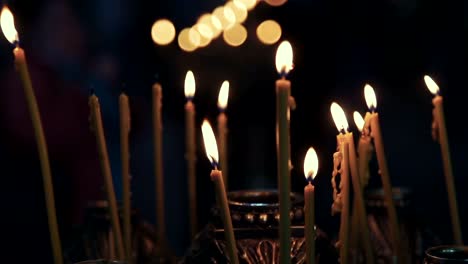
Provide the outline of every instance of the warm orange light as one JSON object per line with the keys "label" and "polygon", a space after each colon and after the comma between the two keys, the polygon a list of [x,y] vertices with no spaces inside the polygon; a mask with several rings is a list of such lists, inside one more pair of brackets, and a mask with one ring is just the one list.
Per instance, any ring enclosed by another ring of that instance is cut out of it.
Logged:
{"label": "warm orange light", "polygon": [[153,41],[157,44],[162,45],[166,45],[170,43],[174,40],[176,33],[176,32],[175,28],[172,22],[166,19],[161,19],[156,21],[153,25],[151,30],[151,34]]}
{"label": "warm orange light", "polygon": [[228,1],[225,5],[225,7],[229,7],[233,13],[234,17],[236,23],[243,23],[247,18],[248,13],[247,10],[246,6],[243,3],[236,0],[232,0],[234,1]]}
{"label": "warm orange light", "polygon": [[425,82],[427,87],[431,93],[435,95],[439,93],[440,90],[438,85],[437,84],[430,76],[426,75],[424,76],[424,80]]}
{"label": "warm orange light", "polygon": [[239,2],[245,5],[247,9],[248,10],[252,10],[256,5],[258,1],[256,0],[236,0]]}
{"label": "warm orange light", "polygon": [[365,100],[369,109],[373,111],[374,110],[377,108],[377,102],[375,93],[373,88],[368,84],[366,84],[364,88],[364,92]]}
{"label": "warm orange light", "polygon": [[202,132],[204,143],[206,154],[208,158],[212,164],[217,164],[219,159],[219,157],[217,145],[215,136],[211,126],[208,120],[205,119],[202,124]]}
{"label": "warm orange light", "polygon": [[190,71],[187,71],[185,79],[184,88],[185,95],[187,98],[191,98],[194,96],[195,92],[195,80],[193,72],[189,70]]}
{"label": "warm orange light", "polygon": [[[198,19],[197,24],[203,24],[209,27],[211,31],[212,37],[211,35],[211,39],[213,39],[219,36],[221,32],[222,28],[221,22],[219,21],[220,20],[211,14],[207,13],[205,14],[204,14]],[[204,31],[204,29],[200,29],[203,31]]]}
{"label": "warm orange light", "polygon": [[237,23],[227,29],[223,32],[223,38],[224,40],[228,45],[236,47],[242,45],[245,41],[247,37],[247,31],[245,27],[241,24]]}
{"label": "warm orange light", "polygon": [[353,118],[356,126],[361,133],[363,128],[363,127],[365,123],[365,122],[362,116],[359,112],[355,111],[353,113]]}
{"label": "warm orange light", "polygon": [[193,31],[197,32],[191,28],[184,28],[184,29],[180,31],[178,37],[178,41],[179,47],[183,50],[187,52],[191,52],[197,49],[199,43],[193,44],[193,41],[191,41],[195,38],[193,32]]}
{"label": "warm orange light", "polygon": [[17,31],[16,31],[14,23],[14,18],[12,13],[9,9],[8,7],[4,6],[1,12],[0,17],[0,23],[3,33],[8,41],[13,44],[19,40]]}
{"label": "warm orange light", "polygon": [[197,48],[205,47],[211,42],[212,38],[212,32],[210,28],[207,25],[203,24],[195,24],[191,29],[190,34],[190,38],[195,46],[196,42],[197,44]]}
{"label": "warm orange light", "polygon": [[288,1],[286,0],[265,0],[265,2],[272,6],[280,6],[284,4],[284,3]]}
{"label": "warm orange light", "polygon": [[293,67],[293,53],[291,44],[287,41],[282,41],[284,42],[281,42],[277,50],[276,57],[276,68],[278,73],[283,74],[281,73],[287,74]]}
{"label": "warm orange light", "polygon": [[277,42],[280,38],[282,33],[281,27],[276,21],[272,20],[267,20],[265,21],[264,21],[257,27],[256,32],[257,36],[261,42],[268,45],[269,44],[273,44]]}
{"label": "warm orange light", "polygon": [[306,180],[313,180],[317,174],[319,165],[318,162],[318,157],[316,152],[314,148],[310,147],[307,152],[305,157],[304,164],[304,173]]}
{"label": "warm orange light", "polygon": [[330,109],[331,111],[332,117],[337,128],[340,133],[343,132],[347,132],[349,127],[345,113],[343,109],[335,102],[334,101],[331,105]]}
{"label": "warm orange light", "polygon": [[229,83],[228,81],[224,81],[220,89],[218,99],[218,106],[220,109],[224,109],[227,107],[229,94]]}
{"label": "warm orange light", "polygon": [[215,8],[212,14],[220,23],[223,30],[232,27],[235,23],[235,16],[233,12],[229,7],[220,6],[216,8]]}

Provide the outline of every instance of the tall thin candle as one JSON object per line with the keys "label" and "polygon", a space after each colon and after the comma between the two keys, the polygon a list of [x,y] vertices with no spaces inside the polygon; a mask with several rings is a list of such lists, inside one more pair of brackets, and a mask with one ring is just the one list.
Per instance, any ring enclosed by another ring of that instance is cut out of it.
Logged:
{"label": "tall thin candle", "polygon": [[164,188],[163,157],[162,112],[161,114],[162,104],[162,88],[159,83],[155,83],[152,87],[153,107],[152,111],[153,113],[153,128],[154,138],[153,142],[154,154],[154,164],[156,199],[156,209],[157,229],[157,233],[160,237],[158,238],[165,243],[167,238],[166,235],[165,215]]}
{"label": "tall thin candle", "polygon": [[350,248],[349,243],[350,223],[349,186],[349,144],[346,139],[345,134],[348,128],[348,123],[344,111],[337,103],[333,102],[330,108],[331,113],[336,126],[339,132],[337,136],[337,141],[338,151],[342,158],[340,166],[341,170],[341,185],[342,187],[340,191],[341,195],[341,200],[342,206],[341,210],[340,227],[339,235],[340,247],[340,263],[345,264],[349,262],[349,252]]}
{"label": "tall thin candle", "polygon": [[291,240],[290,242],[291,235],[290,204],[290,171],[289,164],[290,160],[289,153],[289,102],[291,86],[290,81],[285,78],[288,73],[292,68],[293,53],[291,45],[288,41],[283,41],[278,48],[276,56],[276,67],[278,72],[282,78],[276,81],[277,114],[277,139],[278,145],[277,149],[278,165],[279,210],[279,228],[280,264],[289,264],[291,260],[290,256]]}
{"label": "tall thin candle", "polygon": [[219,156],[215,137],[210,123],[205,119],[202,126],[202,131],[206,153],[208,158],[214,167],[210,175],[211,179],[214,183],[217,197],[218,204],[220,208],[222,221],[223,221],[225,238],[226,242],[226,248],[230,262],[230,263],[237,264],[239,263],[235,238],[232,223],[230,212],[228,205],[228,201],[221,171],[217,169],[217,167]]}
{"label": "tall thin candle", "polygon": [[400,232],[397,213],[393,197],[393,191],[392,187],[385,154],[381,130],[379,120],[379,114],[375,111],[377,106],[377,102],[374,90],[370,85],[366,84],[364,89],[365,99],[370,111],[372,112],[369,119],[370,129],[371,136],[374,140],[375,149],[380,172],[381,179],[384,193],[384,197],[389,219],[390,232],[392,241],[392,247],[395,253],[396,253],[397,263],[407,263],[406,255],[401,247]]}
{"label": "tall thin candle", "polygon": [[6,5],[2,10],[0,16],[0,22],[3,33],[9,42],[16,45],[13,51],[15,59],[15,66],[23,87],[35,135],[38,151],[41,168],[47,213],[50,238],[53,254],[54,264],[63,264],[63,260],[61,244],[57,221],[55,203],[53,184],[49,160],[46,140],[44,134],[39,110],[32,85],[29,73],[24,50],[19,47],[19,38],[14,23],[14,16]]}
{"label": "tall thin candle", "polygon": [[218,140],[219,144],[220,164],[221,168],[223,172],[223,177],[225,185],[226,190],[229,190],[228,185],[228,173],[227,140],[228,129],[227,128],[227,117],[225,113],[228,101],[229,91],[229,81],[224,81],[221,87],[219,92],[218,103],[218,107],[220,111],[218,118]]}
{"label": "tall thin candle", "polygon": [[439,86],[427,75],[423,77],[427,86],[434,97],[432,101],[434,107],[433,111],[434,135],[434,139],[439,142],[440,145],[447,191],[451,218],[453,236],[455,244],[459,245],[463,245],[461,229],[456,196],[456,191],[451,160],[446,126],[445,123],[445,118],[443,104],[443,98],[440,94]]}
{"label": "tall thin candle", "polygon": [[99,102],[97,96],[93,94],[89,98],[89,104],[91,115],[92,128],[94,131],[96,138],[98,152],[106,191],[112,228],[117,248],[117,257],[120,259],[124,259],[125,257],[119,216],[113,183],[111,169],[109,161],[106,143],[104,133]]}
{"label": "tall thin candle", "polygon": [[311,147],[307,152],[305,157],[304,164],[304,174],[309,184],[304,188],[305,212],[305,217],[304,224],[305,228],[306,244],[306,259],[305,263],[310,264],[315,264],[315,198],[315,188],[312,182],[317,174],[318,170],[318,159],[316,151]]}
{"label": "tall thin candle", "polygon": [[195,93],[195,79],[192,71],[188,71],[186,74],[185,81],[184,90],[187,101],[185,105],[186,136],[186,152],[185,156],[187,163],[188,191],[190,224],[191,234],[193,238],[198,230],[197,217],[197,213],[196,172],[196,159],[195,126],[195,107],[192,101]]}
{"label": "tall thin candle", "polygon": [[125,252],[127,260],[130,264],[131,261],[131,193],[130,182],[129,149],[130,116],[130,112],[129,101],[128,97],[125,93],[121,93],[119,97],[120,130],[121,166],[122,182],[122,186],[123,214],[123,224]]}

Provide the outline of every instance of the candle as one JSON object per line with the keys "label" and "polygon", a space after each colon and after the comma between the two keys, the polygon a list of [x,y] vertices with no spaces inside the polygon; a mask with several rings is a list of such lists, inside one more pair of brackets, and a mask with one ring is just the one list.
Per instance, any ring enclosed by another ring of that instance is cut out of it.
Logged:
{"label": "candle", "polygon": [[187,175],[188,179],[188,189],[189,209],[189,213],[191,233],[193,238],[198,230],[197,221],[197,205],[196,203],[197,199],[196,188],[196,159],[195,128],[195,108],[192,100],[194,96],[195,92],[195,79],[192,71],[188,71],[186,74],[185,81],[184,90],[187,101],[185,105],[186,136],[186,157],[188,173]]}
{"label": "candle", "polygon": [[128,262],[130,262],[132,253],[131,252],[131,199],[130,180],[129,157],[129,143],[130,121],[130,113],[128,96],[123,92],[119,97],[120,128],[120,136],[121,158],[122,189],[123,195],[122,194],[123,204],[123,216],[124,228],[123,226],[124,236],[125,252]]}
{"label": "candle", "polygon": [[227,136],[227,117],[225,113],[225,110],[227,106],[229,93],[229,81],[224,81],[220,89],[218,99],[218,107],[220,111],[218,118],[218,138],[219,146],[220,162],[221,168],[223,172],[223,177],[226,189],[228,191],[228,173],[227,150],[227,144],[226,140]]}
{"label": "candle", "polygon": [[292,68],[293,54],[291,44],[284,40],[279,46],[276,55],[276,67],[278,72],[282,78],[276,81],[277,114],[277,141],[278,145],[277,149],[278,167],[279,208],[279,242],[280,250],[279,255],[281,264],[290,263],[291,233],[290,227],[291,223],[290,216],[290,190],[289,145],[289,101],[291,84],[285,77]]}
{"label": "candle", "polygon": [[236,244],[231,218],[230,211],[228,205],[228,201],[224,184],[222,173],[217,167],[217,164],[219,159],[218,155],[218,151],[216,141],[213,131],[210,124],[207,120],[204,120],[202,127],[202,131],[204,143],[206,154],[208,158],[212,164],[214,168],[211,172],[210,176],[212,181],[214,182],[217,198],[218,204],[220,208],[222,221],[223,221],[225,238],[226,242],[226,248],[228,255],[230,263],[237,264],[239,263],[237,252]]}
{"label": "candle", "polygon": [[440,94],[440,90],[437,84],[430,77],[426,75],[424,79],[427,86],[430,91],[434,96],[432,102],[434,107],[433,114],[433,130],[434,139],[439,142],[441,150],[441,154],[443,162],[443,167],[445,176],[450,212],[454,242],[458,245],[463,245],[462,237],[456,196],[456,192],[453,173],[450,154],[448,139],[443,106],[443,98]]}
{"label": "candle", "polygon": [[94,94],[89,97],[89,105],[91,113],[91,120],[92,124],[91,126],[94,131],[96,138],[101,168],[104,179],[105,188],[109,206],[109,212],[117,250],[117,256],[120,260],[125,259],[121,230],[117,205],[110,166],[102,122],[99,102],[97,97]]}
{"label": "candle", "polygon": [[393,192],[386,160],[383,141],[380,126],[378,113],[376,111],[377,103],[375,93],[373,89],[370,85],[366,84],[364,88],[365,100],[371,112],[369,119],[371,137],[373,138],[381,179],[384,192],[384,197],[389,220],[390,232],[392,242],[392,246],[396,255],[396,259],[398,263],[406,263],[407,259],[401,247],[400,233],[396,209],[393,198]]}
{"label": "candle", "polygon": [[164,185],[163,162],[163,151],[162,118],[161,112],[162,106],[162,89],[160,83],[155,83],[152,87],[152,95],[153,103],[152,107],[153,119],[154,146],[154,170],[155,176],[156,208],[157,229],[157,233],[160,237],[161,241],[166,241],[165,227],[164,200]]}
{"label": "candle", "polygon": [[63,263],[61,244],[57,221],[53,185],[46,141],[43,129],[39,110],[32,85],[29,74],[24,50],[19,47],[19,38],[14,23],[14,16],[6,5],[2,10],[0,16],[0,22],[3,33],[9,42],[16,45],[13,51],[15,59],[15,64],[16,70],[20,78],[24,91],[35,135],[43,180],[43,184],[47,214],[48,218],[48,224],[54,262],[55,264],[59,264]]}
{"label": "candle", "polygon": [[358,130],[362,133],[359,139],[358,148],[358,154],[359,158],[358,163],[359,163],[358,168],[359,173],[361,182],[361,187],[364,188],[368,183],[370,177],[369,168],[369,164],[373,150],[373,145],[372,147],[371,139],[369,133],[369,123],[370,113],[367,112],[364,119],[362,117],[359,112],[355,111],[353,114],[354,121]]}
{"label": "candle", "polygon": [[311,147],[307,152],[305,157],[304,164],[304,174],[309,184],[304,188],[305,212],[305,219],[306,253],[306,259],[305,263],[310,264],[315,264],[315,207],[314,186],[312,182],[316,175],[318,170],[318,159],[316,151]]}
{"label": "candle", "polygon": [[344,111],[337,103],[333,102],[330,108],[332,116],[339,133],[337,136],[337,141],[338,151],[341,155],[340,173],[341,177],[340,183],[341,188],[340,193],[342,207],[341,207],[340,230],[339,234],[340,248],[340,263],[345,264],[349,262],[349,235],[350,231],[349,224],[350,226],[349,211],[349,143],[346,139],[345,134],[348,128],[348,125]]}

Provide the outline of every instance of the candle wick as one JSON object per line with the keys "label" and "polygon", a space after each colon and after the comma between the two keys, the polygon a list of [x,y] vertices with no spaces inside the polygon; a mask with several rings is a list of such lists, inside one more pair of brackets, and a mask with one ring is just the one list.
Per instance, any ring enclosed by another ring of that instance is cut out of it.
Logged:
{"label": "candle wick", "polygon": [[13,46],[14,44],[15,48],[19,48],[20,47],[19,43],[20,45],[19,39],[16,35],[16,38],[13,43]]}
{"label": "candle wick", "polygon": [[187,96],[186,98],[188,102],[192,102],[193,96]]}
{"label": "candle wick", "polygon": [[94,95],[95,93],[94,87],[90,87],[89,92],[90,95]]}

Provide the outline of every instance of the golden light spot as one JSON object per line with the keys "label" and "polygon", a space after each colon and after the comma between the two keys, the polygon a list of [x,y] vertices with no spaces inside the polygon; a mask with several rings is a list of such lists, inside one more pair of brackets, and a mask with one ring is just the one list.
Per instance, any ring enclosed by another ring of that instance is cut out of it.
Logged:
{"label": "golden light spot", "polygon": [[235,22],[235,16],[231,8],[227,8],[223,6],[220,6],[215,9],[212,14],[215,17],[219,20],[221,25],[221,29],[224,30],[232,26]]}
{"label": "golden light spot", "polygon": [[282,32],[281,27],[276,21],[272,20],[267,20],[263,22],[257,27],[257,28],[256,32],[257,36],[262,43],[270,45],[275,43],[280,39]]}
{"label": "golden light spot", "polygon": [[170,43],[174,40],[176,33],[175,27],[174,26],[172,22],[166,19],[158,19],[153,25],[151,30],[151,34],[153,41],[157,44],[162,45],[166,45]]}
{"label": "golden light spot", "polygon": [[212,33],[211,39],[213,39],[219,36],[222,30],[222,26],[221,23],[218,18],[217,18],[211,14],[207,13],[205,14],[204,14],[198,19],[197,24],[203,24],[209,27]]}
{"label": "golden light spot", "polygon": [[193,44],[193,43],[190,38],[191,33],[192,29],[190,28],[185,28],[179,33],[178,38],[178,43],[180,48],[185,51],[190,52],[194,51],[198,46],[198,42],[197,45]]}
{"label": "golden light spot", "polygon": [[239,24],[234,24],[234,25],[223,32],[223,38],[228,45],[237,47],[238,46],[242,45],[245,41],[247,37],[247,31],[243,25]]}
{"label": "golden light spot", "polygon": [[230,1],[226,3],[225,7],[229,7],[233,12],[234,16],[234,19],[236,23],[243,23],[247,18],[247,9],[245,5],[243,3],[236,0],[232,1]]}
{"label": "golden light spot", "polygon": [[265,0],[265,2],[272,6],[280,6],[284,4],[284,3],[288,1],[286,0]]}
{"label": "golden light spot", "polygon": [[206,47],[211,41],[212,37],[212,33],[210,28],[204,24],[197,24],[191,28],[195,31],[197,32],[192,36],[195,40],[193,41],[196,42],[197,36],[194,35],[198,35],[198,47]]}
{"label": "golden light spot", "polygon": [[256,5],[258,1],[256,0],[236,0],[244,4],[246,7],[248,11],[252,10]]}

